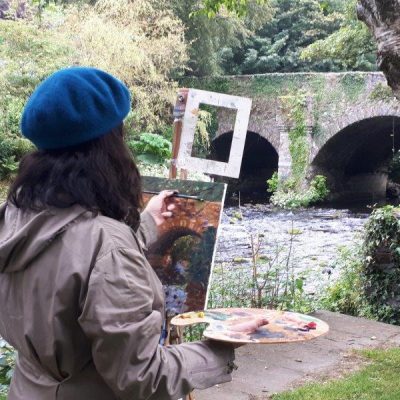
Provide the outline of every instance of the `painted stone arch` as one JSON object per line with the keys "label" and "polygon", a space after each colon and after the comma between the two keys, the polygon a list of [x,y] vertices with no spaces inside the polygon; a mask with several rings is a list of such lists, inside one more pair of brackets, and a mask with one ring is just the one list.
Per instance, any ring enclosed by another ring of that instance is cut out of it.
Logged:
{"label": "painted stone arch", "polygon": [[173,274],[171,268],[173,268],[173,246],[179,239],[190,238],[200,242],[201,238],[201,233],[183,226],[179,226],[174,229],[171,229],[161,234],[156,243],[150,247],[147,256],[148,260],[159,276],[163,278],[162,281],[167,283],[169,278],[173,278]]}
{"label": "painted stone arch", "polygon": [[172,229],[160,235],[155,245],[150,248],[149,251],[154,254],[163,254],[171,247],[171,243],[173,243],[177,240],[182,237],[189,236],[200,237],[205,228],[200,228],[195,230],[184,226],[178,226],[174,229]]}
{"label": "painted stone arch", "polygon": [[320,174],[327,176],[333,199],[376,200],[385,197],[388,174],[388,166],[394,152],[400,150],[400,113],[396,114],[382,113],[373,116],[365,111],[366,118],[353,117],[354,122],[345,126],[326,141],[313,158],[310,167],[313,175]]}

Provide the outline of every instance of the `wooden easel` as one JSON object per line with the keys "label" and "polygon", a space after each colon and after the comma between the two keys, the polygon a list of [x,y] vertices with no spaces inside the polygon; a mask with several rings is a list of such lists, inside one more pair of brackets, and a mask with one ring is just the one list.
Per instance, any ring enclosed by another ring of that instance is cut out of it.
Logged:
{"label": "wooden easel", "polygon": [[[173,113],[174,118],[173,127],[172,159],[169,172],[169,179],[177,179],[178,169],[176,163],[180,147],[183,123],[183,119],[185,112],[188,94],[189,89],[183,88],[178,90],[177,97]],[[172,332],[169,316],[166,319],[166,328],[168,336],[167,336],[165,344],[179,344],[183,342],[183,338],[184,328],[178,327],[174,327]],[[181,168],[179,176],[181,180],[187,180],[187,171]],[[186,396],[186,400],[195,400],[193,392]]]}
{"label": "wooden easel", "polygon": [[[173,113],[174,118],[173,127],[172,158],[169,173],[169,179],[176,179],[178,170],[177,171],[176,161],[178,156],[181,140],[182,131],[183,123],[183,119],[185,112],[189,89],[183,88],[178,91],[176,102]],[[187,170],[180,170],[180,179],[185,180],[187,179]]]}

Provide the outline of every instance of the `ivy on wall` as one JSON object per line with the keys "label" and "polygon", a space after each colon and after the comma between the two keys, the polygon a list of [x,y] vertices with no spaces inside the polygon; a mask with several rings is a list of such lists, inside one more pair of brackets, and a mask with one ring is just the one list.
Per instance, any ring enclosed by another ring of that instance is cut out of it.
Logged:
{"label": "ivy on wall", "polygon": [[300,91],[295,95],[280,97],[281,105],[281,111],[284,118],[284,123],[289,129],[288,135],[289,143],[289,150],[291,158],[291,173],[289,177],[284,180],[280,180],[276,181],[277,176],[272,180],[267,181],[268,191],[273,193],[270,200],[272,204],[284,208],[289,208],[306,207],[312,204],[325,199],[329,192],[325,176],[318,175],[306,186],[306,175],[309,163],[310,145],[308,138],[307,117],[307,103],[309,95],[305,91]]}
{"label": "ivy on wall", "polygon": [[309,155],[309,144],[307,136],[306,116],[307,110],[307,94],[301,91],[299,94],[292,96],[287,96],[281,97],[282,109],[283,113],[287,116],[287,125],[290,126],[289,135],[289,149],[292,161],[291,168],[291,174],[293,181],[294,179],[296,189],[300,189],[305,177],[308,165]]}

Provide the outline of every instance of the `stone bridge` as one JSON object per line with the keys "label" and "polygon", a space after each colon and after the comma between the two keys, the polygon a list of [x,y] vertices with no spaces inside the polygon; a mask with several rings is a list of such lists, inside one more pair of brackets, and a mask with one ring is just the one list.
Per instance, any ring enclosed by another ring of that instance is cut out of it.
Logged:
{"label": "stone bridge", "polygon": [[[245,192],[261,190],[265,193],[266,181],[276,170],[282,179],[290,175],[297,153],[291,138],[300,130],[306,137],[307,167],[303,174],[307,181],[319,173],[327,176],[333,199],[360,199],[377,200],[386,194],[388,166],[394,151],[400,150],[400,102],[393,97],[382,73],[313,73],[273,74],[194,79],[183,82],[186,86],[253,98],[253,102],[240,179],[229,183]],[[213,158],[223,161],[228,159],[235,114],[232,110],[218,109],[218,130],[212,146]]]}

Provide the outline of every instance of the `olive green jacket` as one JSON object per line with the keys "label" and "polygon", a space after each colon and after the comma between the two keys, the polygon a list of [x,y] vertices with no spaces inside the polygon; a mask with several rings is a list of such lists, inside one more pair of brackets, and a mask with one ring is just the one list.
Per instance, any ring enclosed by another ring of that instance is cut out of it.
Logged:
{"label": "olive green jacket", "polygon": [[159,346],[164,314],[164,298],[161,284],[142,251],[156,235],[156,227],[151,216],[143,212],[141,226],[136,234],[124,223],[102,216],[95,216],[77,205],[68,209],[56,209],[39,212],[23,212],[11,205],[4,204],[0,209],[0,335],[18,350],[18,358],[8,400],[104,400],[177,399],[195,388],[202,389],[231,379],[232,347],[203,342],[164,347]]}

